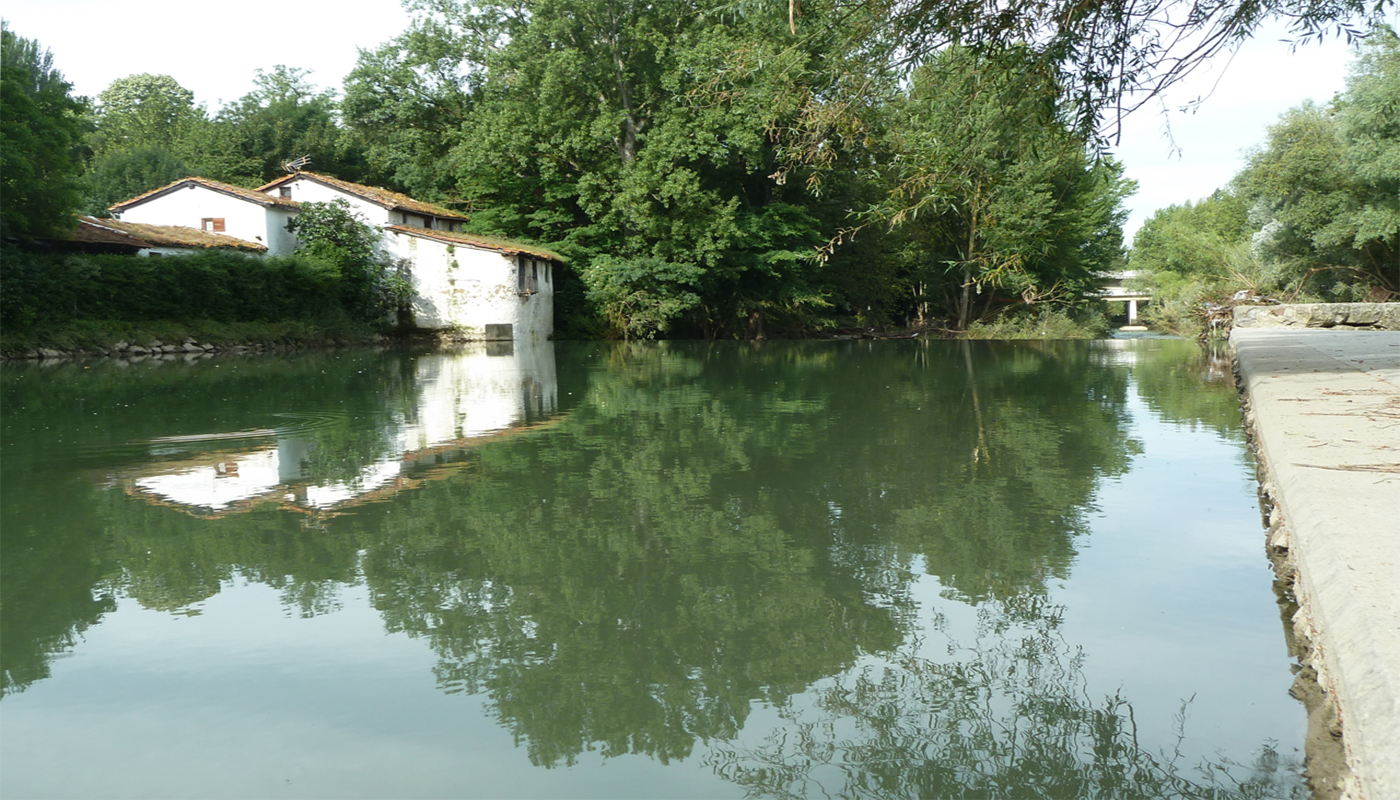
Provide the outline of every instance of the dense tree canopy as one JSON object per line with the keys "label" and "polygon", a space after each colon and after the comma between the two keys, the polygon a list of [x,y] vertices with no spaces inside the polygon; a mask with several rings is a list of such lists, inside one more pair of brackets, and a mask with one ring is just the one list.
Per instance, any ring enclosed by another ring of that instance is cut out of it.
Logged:
{"label": "dense tree canopy", "polygon": [[257,186],[283,174],[282,162],[309,155],[315,168],[353,180],[362,178],[364,158],[339,121],[336,94],[312,85],[306,71],[278,65],[269,71],[255,71],[255,89],[211,117],[203,106],[195,104],[193,93],[167,75],[133,75],[118,79],[99,95],[94,128],[86,140],[93,154],[85,176],[87,207],[91,213],[101,213],[113,204],[187,176],[196,175],[242,186]]}
{"label": "dense tree canopy", "polygon": [[72,227],[70,214],[82,203],[78,180],[82,165],[77,151],[82,141],[84,101],[71,95],[71,86],[56,67],[51,53],[37,42],[12,33],[6,22],[0,30],[0,237],[46,235]]}
{"label": "dense tree canopy", "polygon": [[[1002,310],[991,298],[1079,303],[1094,274],[1118,259],[1119,202],[1128,190],[1111,164],[1092,160],[1086,139],[1057,118],[1054,76],[1026,72],[1028,50],[994,59],[969,50],[945,57],[910,86],[902,84],[888,48],[878,42],[863,50],[845,50],[845,34],[830,26],[794,40],[783,19],[763,9],[719,11],[684,0],[657,4],[539,0],[523,4],[471,3],[408,4],[420,17],[408,34],[363,58],[347,83],[347,121],[385,157],[397,158],[396,173],[468,211],[480,232],[544,240],[574,258],[583,304],[562,303],[566,313],[606,335],[748,335],[800,329],[852,316],[866,325],[917,318],[959,327]],[[451,144],[437,164],[438,178],[426,179],[422,160],[399,150],[423,137],[425,126]],[[824,116],[826,129],[814,130],[814,99],[838,96],[859,86],[863,99]],[[857,159],[862,169],[797,155],[800,146]],[[919,225],[890,234],[889,226],[914,218],[904,202],[929,209]],[[810,21],[841,11],[813,5],[804,13]]]}

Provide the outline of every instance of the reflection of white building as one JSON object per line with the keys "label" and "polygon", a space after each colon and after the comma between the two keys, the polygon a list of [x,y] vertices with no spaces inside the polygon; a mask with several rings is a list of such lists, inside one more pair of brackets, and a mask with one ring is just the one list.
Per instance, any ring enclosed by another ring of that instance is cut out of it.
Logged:
{"label": "reflection of white building", "polygon": [[416,380],[419,393],[416,419],[402,429],[398,443],[401,452],[407,453],[440,447],[444,443],[475,439],[525,423],[546,419],[554,414],[557,402],[553,345],[524,345],[516,343],[501,350],[510,355],[493,355],[496,345],[479,346],[469,351],[440,353],[422,357],[417,361]]}
{"label": "reflection of white building", "polygon": [[374,462],[350,466],[356,474],[350,480],[318,481],[306,467],[318,447],[314,431],[300,426],[155,441],[152,452],[163,460],[115,477],[135,495],[200,514],[220,515],[270,503],[320,512],[374,499],[417,485],[430,472],[451,465],[454,456],[492,439],[536,429],[556,416],[558,395],[552,343],[515,342],[470,344],[459,350],[422,356],[416,362],[414,405],[393,417],[392,425],[377,432],[382,440],[381,455]]}

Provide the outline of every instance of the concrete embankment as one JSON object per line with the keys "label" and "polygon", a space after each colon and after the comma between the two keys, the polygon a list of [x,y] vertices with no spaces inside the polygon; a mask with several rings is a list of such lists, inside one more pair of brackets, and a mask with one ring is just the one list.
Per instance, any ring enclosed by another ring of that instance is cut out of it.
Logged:
{"label": "concrete embankment", "polygon": [[[1299,694],[1315,693],[1310,706],[1309,775],[1318,796],[1374,800],[1400,799],[1400,331],[1376,330],[1389,326],[1364,308],[1293,307],[1238,309],[1231,338],[1266,497],[1271,504],[1269,546],[1282,582],[1288,583],[1299,607],[1291,622],[1306,685],[1315,673],[1316,687],[1300,686]],[[1329,759],[1329,750],[1345,757]]]}

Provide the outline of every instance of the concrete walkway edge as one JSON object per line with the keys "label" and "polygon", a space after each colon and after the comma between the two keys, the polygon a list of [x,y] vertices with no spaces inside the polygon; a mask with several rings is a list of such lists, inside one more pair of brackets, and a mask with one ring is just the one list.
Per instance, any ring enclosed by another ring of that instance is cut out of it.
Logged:
{"label": "concrete walkway edge", "polygon": [[1231,335],[1248,424],[1254,437],[1263,491],[1272,503],[1269,544],[1281,558],[1280,580],[1291,580],[1299,608],[1292,622],[1304,667],[1314,669],[1325,697],[1318,713],[1336,715],[1330,724],[1341,729],[1346,766],[1330,777],[1309,744],[1309,773],[1319,797],[1336,796],[1361,800],[1400,799],[1400,332],[1287,328],[1235,328]]}

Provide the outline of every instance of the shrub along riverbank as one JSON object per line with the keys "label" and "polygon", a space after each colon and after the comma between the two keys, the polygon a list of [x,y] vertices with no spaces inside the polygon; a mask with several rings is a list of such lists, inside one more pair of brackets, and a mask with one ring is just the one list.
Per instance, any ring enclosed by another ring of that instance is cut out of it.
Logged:
{"label": "shrub along riverbank", "polygon": [[[147,257],[81,254],[46,254],[5,247],[0,275],[0,357],[29,358],[63,355],[113,355],[127,352],[125,346],[174,348],[165,352],[197,352],[183,347],[195,342],[199,349],[317,347],[371,343],[393,333],[384,301],[366,295],[365,281],[345,281],[341,269],[323,259],[305,255],[265,258],[216,251],[179,257]],[[1094,338],[1106,335],[1109,328],[1102,314],[1086,307],[1080,315],[1054,311],[1004,315],[994,324],[974,324],[963,335],[972,338]],[[833,334],[823,328],[787,334],[821,337]],[[887,329],[862,329],[863,335],[889,334]],[[958,335],[941,329],[936,335]]]}
{"label": "shrub along riverbank", "polygon": [[216,346],[320,346],[369,342],[386,334],[384,316],[370,317],[359,286],[347,286],[339,271],[314,257],[300,256],[260,258],[216,251],[180,257],[146,257],[81,254],[41,254],[6,246],[0,275],[0,352],[7,357],[29,357],[42,348],[70,353],[107,353],[119,342],[143,345],[152,341],[181,344],[188,340]]}

